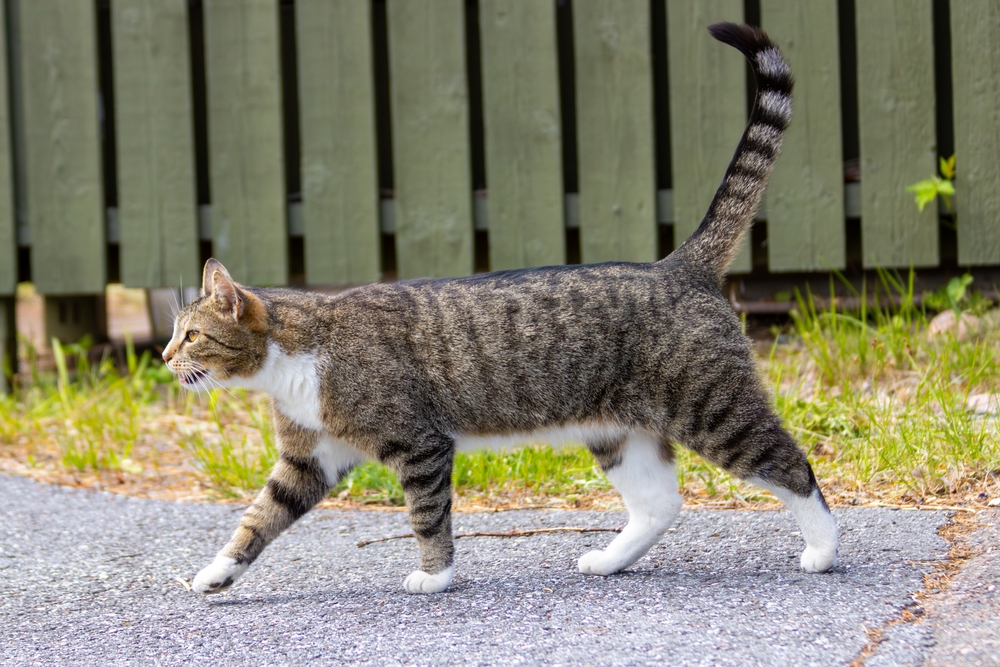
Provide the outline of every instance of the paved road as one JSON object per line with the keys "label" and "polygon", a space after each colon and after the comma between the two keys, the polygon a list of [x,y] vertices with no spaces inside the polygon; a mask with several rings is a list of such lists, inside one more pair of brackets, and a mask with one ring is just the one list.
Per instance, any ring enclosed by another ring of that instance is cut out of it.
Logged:
{"label": "paved road", "polygon": [[[671,534],[628,573],[610,578],[583,577],[574,571],[577,556],[610,540],[609,533],[554,533],[514,539],[472,538],[457,541],[458,573],[450,591],[424,598],[403,594],[400,582],[416,563],[416,544],[404,539],[357,548],[356,540],[408,532],[402,513],[314,511],[272,546],[230,592],[207,599],[186,590],[175,578],[190,579],[227,538],[240,512],[231,506],[165,503],[41,485],[22,478],[0,476],[0,664],[205,665],[357,664],[842,665],[850,662],[866,643],[865,629],[883,625],[907,606],[933,561],[945,558],[947,545],[935,534],[947,513],[856,509],[835,512],[842,530],[841,566],[827,575],[805,575],[797,569],[801,544],[789,515],[783,512],[685,511]],[[563,526],[618,526],[625,517],[614,513],[522,511],[456,516],[456,531]],[[931,642],[899,637],[882,644],[875,660],[922,660]]]}

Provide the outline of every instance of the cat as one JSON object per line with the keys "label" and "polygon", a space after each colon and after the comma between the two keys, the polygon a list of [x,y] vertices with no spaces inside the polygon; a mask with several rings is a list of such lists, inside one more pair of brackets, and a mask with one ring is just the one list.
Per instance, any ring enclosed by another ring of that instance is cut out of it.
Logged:
{"label": "cat", "polygon": [[837,528],[804,453],[782,426],[759,379],[752,348],[722,290],[727,268],[752,222],[790,118],[791,72],[777,47],[756,27],[715,23],[709,32],[747,55],[759,86],[750,121],[701,226],[674,253],[655,263],[609,263],[503,271],[455,279],[424,279],[363,286],[334,296],[241,286],[215,258],[204,265],[202,296],[180,311],[163,358],[185,388],[241,387],[270,393],[279,458],[265,486],[243,515],[231,540],[193,580],[193,590],[212,594],[229,588],[273,539],[314,506],[358,463],[373,458],[397,472],[420,551],[420,566],[402,582],[407,593],[435,593],[447,589],[455,570],[451,517],[453,459],[457,450],[532,441],[585,443],[621,495],[630,518],[606,549],[583,553],[577,564],[582,574],[611,575],[635,563],[666,533],[681,509],[672,443],[681,443],[736,476],[769,490],[793,512],[806,544],[800,563],[805,572],[828,572],[837,562]]}

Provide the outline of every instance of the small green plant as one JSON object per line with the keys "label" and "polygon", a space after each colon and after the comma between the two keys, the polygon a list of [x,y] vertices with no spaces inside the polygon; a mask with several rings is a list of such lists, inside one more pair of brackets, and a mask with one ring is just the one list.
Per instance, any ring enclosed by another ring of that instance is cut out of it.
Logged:
{"label": "small green plant", "polygon": [[941,196],[949,212],[952,211],[951,198],[955,193],[953,182],[955,175],[955,154],[948,158],[939,158],[939,164],[940,176],[936,176],[908,186],[907,190],[915,194],[915,201],[921,211],[938,196]]}
{"label": "small green plant", "polygon": [[960,277],[954,277],[944,286],[933,292],[923,294],[923,304],[929,311],[940,312],[949,309],[955,310],[956,314],[961,313],[962,305],[968,300],[967,289],[973,282],[973,276],[967,273]]}

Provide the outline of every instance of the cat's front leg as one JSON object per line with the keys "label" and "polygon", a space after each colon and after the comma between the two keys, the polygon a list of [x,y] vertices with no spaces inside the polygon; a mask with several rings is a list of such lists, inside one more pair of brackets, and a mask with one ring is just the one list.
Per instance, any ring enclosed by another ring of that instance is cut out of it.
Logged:
{"label": "cat's front leg", "polygon": [[211,564],[200,571],[191,585],[195,591],[205,594],[217,593],[227,589],[241,576],[269,543],[323,498],[331,487],[360,460],[360,454],[348,446],[308,429],[302,428],[276,411],[275,421],[278,449],[280,457],[270,475],[266,485],[243,515],[233,537],[219,553]]}
{"label": "cat's front leg", "polygon": [[404,579],[404,588],[408,593],[419,594],[437,593],[446,589],[450,583],[454,572],[454,551],[451,518],[452,488],[451,481],[455,445],[450,437],[433,435],[426,438],[414,447],[395,453],[385,461],[396,469],[409,511],[411,522],[421,553],[420,569],[413,572]]}

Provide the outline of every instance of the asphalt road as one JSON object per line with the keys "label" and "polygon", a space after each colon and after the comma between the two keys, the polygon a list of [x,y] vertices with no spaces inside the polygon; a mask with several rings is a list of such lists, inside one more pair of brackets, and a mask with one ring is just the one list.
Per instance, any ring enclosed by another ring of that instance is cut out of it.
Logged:
{"label": "asphalt road", "polygon": [[[185,589],[178,579],[191,579],[227,539],[242,510],[226,505],[165,503],[37,484],[22,478],[0,475],[0,664],[205,665],[361,664],[594,665],[844,665],[856,657],[867,642],[866,629],[884,626],[912,602],[933,562],[946,557],[947,544],[935,534],[948,513],[855,508],[835,512],[842,532],[841,565],[829,575],[805,575],[797,568],[801,544],[789,513],[684,510],[674,530],[629,572],[605,579],[577,574],[576,557],[611,540],[611,533],[554,533],[510,539],[478,537],[458,540],[456,580],[446,594],[410,597],[400,586],[417,561],[413,540],[396,540],[357,548],[356,540],[409,532],[404,513],[314,511],[274,543],[230,592],[206,598]],[[620,526],[622,513],[516,511],[455,516],[456,532],[563,526]],[[932,635],[911,634],[915,626],[896,626],[868,664],[921,664],[941,643]],[[975,605],[983,574],[970,584]]]}

